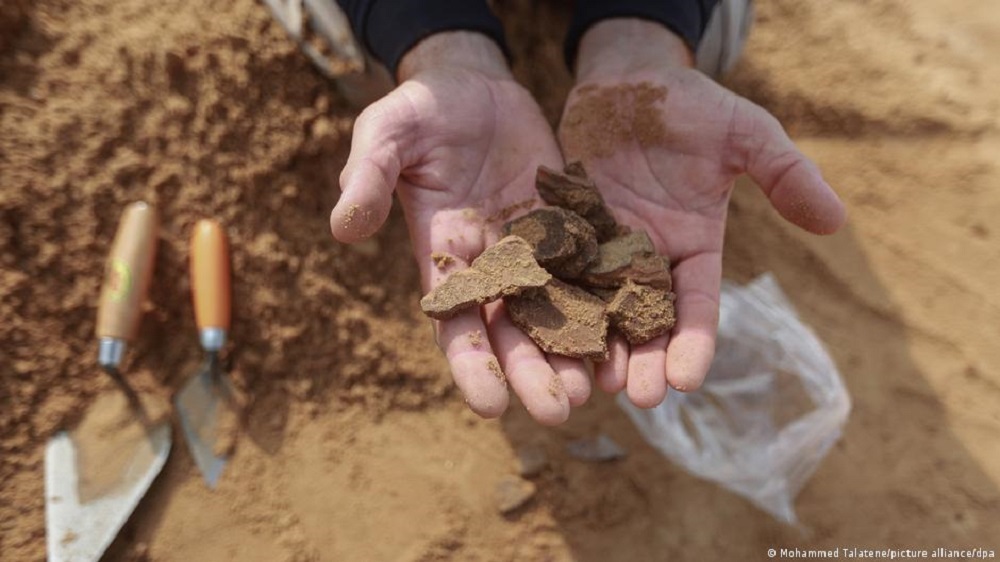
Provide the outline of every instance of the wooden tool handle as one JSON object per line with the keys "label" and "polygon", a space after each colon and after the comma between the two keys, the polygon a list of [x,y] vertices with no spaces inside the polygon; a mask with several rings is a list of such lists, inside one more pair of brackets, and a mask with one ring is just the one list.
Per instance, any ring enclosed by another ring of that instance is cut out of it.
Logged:
{"label": "wooden tool handle", "polygon": [[227,238],[223,229],[217,222],[210,220],[201,220],[195,225],[191,240],[190,265],[194,304],[197,327],[201,330],[208,328],[229,329],[231,312],[230,279],[230,261]]}
{"label": "wooden tool handle", "polygon": [[143,202],[135,202],[128,206],[123,213],[111,249],[107,263],[99,303],[96,331],[99,338],[114,338],[130,341],[135,337],[141,316],[143,302],[146,297],[152,276],[158,232],[158,224],[155,208]]}

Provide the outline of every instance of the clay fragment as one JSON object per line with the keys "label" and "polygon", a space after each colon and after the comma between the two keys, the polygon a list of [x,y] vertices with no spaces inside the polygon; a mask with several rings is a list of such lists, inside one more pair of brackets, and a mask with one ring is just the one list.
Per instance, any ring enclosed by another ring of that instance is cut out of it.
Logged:
{"label": "clay fragment", "polygon": [[545,449],[541,445],[535,444],[529,444],[518,448],[516,452],[518,459],[518,473],[523,477],[533,477],[538,475],[547,467],[549,462]]}
{"label": "clay fragment", "polygon": [[592,294],[602,299],[606,304],[612,301],[619,290],[616,288],[588,287],[585,289]]}
{"label": "clay fragment", "polygon": [[552,276],[538,265],[534,258],[531,246],[518,236],[508,236],[487,249],[471,263],[470,268],[452,274],[441,284],[421,299],[421,308],[430,318],[441,319],[450,318],[462,310],[490,302],[504,296],[514,295],[527,288],[543,286]]}
{"label": "clay fragment", "polygon": [[508,312],[512,321],[526,333],[544,352],[579,358],[588,358],[598,361],[606,360],[608,351],[606,340],[608,319],[605,313],[605,304],[601,299],[581,289],[553,278],[544,287],[526,290],[521,294],[505,298]]}
{"label": "clay fragment", "polygon": [[629,280],[618,291],[615,297],[607,306],[607,313],[612,325],[622,333],[631,344],[642,344],[668,332],[675,325],[674,293],[660,289],[635,283]]}
{"label": "clay fragment", "polygon": [[508,475],[503,477],[497,484],[494,492],[496,504],[498,511],[503,514],[508,514],[515,511],[525,505],[533,498],[537,491],[536,485],[529,481],[513,476]]}
{"label": "clay fragment", "polygon": [[581,280],[587,285],[600,288],[618,288],[630,279],[638,283],[651,286],[668,291],[672,289],[672,282],[668,258],[656,254],[652,243],[645,231],[637,231],[613,239],[599,246],[598,257],[581,276]]}
{"label": "clay fragment", "polygon": [[504,228],[505,234],[520,236],[533,247],[535,260],[553,275],[564,278],[574,278],[581,274],[588,265],[596,259],[598,251],[598,245],[594,228],[579,215],[558,207],[548,207],[535,210],[506,224]]}
{"label": "clay fragment", "polygon": [[581,161],[574,161],[567,164],[564,168],[564,173],[573,176],[586,179],[589,177]]}
{"label": "clay fragment", "polygon": [[599,242],[604,242],[618,235],[625,227],[619,227],[592,180],[587,179],[581,165],[576,173],[583,173],[583,176],[560,172],[544,166],[539,166],[536,178],[536,186],[542,198],[546,203],[572,211],[582,217],[594,227]]}
{"label": "clay fragment", "polygon": [[627,454],[626,450],[622,447],[609,436],[603,433],[601,433],[594,437],[588,437],[579,439],[569,442],[566,446],[567,452],[575,458],[588,462],[597,463],[610,461],[624,458]]}

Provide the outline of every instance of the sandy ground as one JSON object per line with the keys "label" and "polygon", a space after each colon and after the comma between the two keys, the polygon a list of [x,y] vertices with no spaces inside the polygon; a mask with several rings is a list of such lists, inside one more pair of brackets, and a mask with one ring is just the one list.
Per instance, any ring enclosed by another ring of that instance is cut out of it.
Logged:
{"label": "sandy ground", "polygon": [[[129,359],[128,375],[146,394],[166,400],[200,361],[185,275],[188,228],[201,216],[214,215],[229,226],[234,248],[235,321],[227,368],[252,400],[234,458],[216,492],[207,491],[181,444],[108,555],[107,560],[204,561],[764,559],[768,547],[1000,547],[1000,223],[1000,97],[1000,8],[977,0],[760,1],[758,23],[745,59],[727,83],[775,113],[849,203],[849,227],[831,238],[810,238],[781,223],[753,188],[736,189],[727,238],[726,277],[742,281],[771,270],[835,357],[854,399],[854,409],[844,436],[798,499],[802,529],[781,526],[742,500],[671,465],[645,444],[610,398],[599,394],[562,428],[540,429],[518,407],[499,421],[481,421],[464,408],[417,306],[417,275],[399,213],[377,239],[357,249],[336,245],[327,232],[327,213],[338,195],[331,182],[345,159],[353,114],[310,68],[259,4],[246,0],[219,6],[170,0],[0,1],[0,442],[0,560],[44,559],[42,450],[49,434],[77,422],[85,405],[113,386],[94,366],[93,318],[103,258],[124,203],[141,198],[156,203],[164,217],[157,273],[141,337]],[[523,65],[526,56],[557,63],[564,7],[507,2],[502,7],[519,54],[518,77],[535,92],[554,121],[569,84],[567,73]],[[492,489],[515,468],[515,450],[526,443],[544,446],[552,462],[535,480],[539,493],[526,507],[506,517],[497,513]],[[630,451],[627,459],[607,465],[582,464],[565,455],[567,440],[605,431]]]}

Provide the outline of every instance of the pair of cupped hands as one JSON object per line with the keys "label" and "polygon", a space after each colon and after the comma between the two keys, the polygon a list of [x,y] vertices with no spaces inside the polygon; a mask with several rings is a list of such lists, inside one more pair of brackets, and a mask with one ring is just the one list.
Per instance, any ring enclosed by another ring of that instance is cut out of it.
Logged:
{"label": "pair of cupped hands", "polygon": [[[667,95],[655,103],[663,134],[656,143],[641,142],[639,131],[615,130],[615,145],[596,158],[583,155],[586,168],[619,222],[648,232],[659,253],[668,256],[672,265],[677,323],[670,334],[635,346],[616,335],[609,338],[609,360],[594,365],[594,382],[607,393],[625,392],[634,405],[646,408],[662,403],[669,388],[689,392],[701,386],[713,358],[719,314],[723,240],[728,203],[737,175],[748,173],[783,218],[813,233],[832,233],[846,221],[845,209],[816,166],[797,150],[776,119],[762,108],[733,93],[692,68],[691,53],[679,38],[657,23],[624,19],[600,22],[585,33],[578,52],[576,84],[567,101],[564,116],[594,88],[637,84],[666,89]],[[501,236],[502,221],[483,221],[530,199],[538,199],[534,178],[539,164],[561,169],[564,162],[580,159],[583,149],[563,123],[555,136],[532,96],[514,80],[499,48],[489,38],[474,32],[443,32],[423,40],[403,57],[398,70],[399,86],[363,111],[355,123],[350,157],[340,177],[342,194],[331,215],[332,234],[342,242],[357,242],[373,235],[387,219],[394,191],[402,204],[426,293],[457,268],[464,267]],[[470,408],[482,417],[498,417],[509,407],[509,385],[535,420],[548,426],[561,423],[591,395],[591,375],[581,360],[545,354],[508,317],[500,301],[435,322],[437,341]],[[573,114],[575,129],[599,131],[609,128],[603,123],[587,124],[587,119],[606,119],[606,112],[578,111]],[[452,255],[455,267],[444,270],[437,268],[431,254]]]}

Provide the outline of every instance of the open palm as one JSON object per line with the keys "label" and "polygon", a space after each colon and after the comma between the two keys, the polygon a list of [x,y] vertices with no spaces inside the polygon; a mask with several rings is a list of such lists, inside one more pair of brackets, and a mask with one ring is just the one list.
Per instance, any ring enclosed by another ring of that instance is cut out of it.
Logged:
{"label": "open palm", "polygon": [[[341,176],[342,196],[331,216],[331,228],[336,238],[349,243],[369,236],[382,225],[390,209],[392,192],[397,192],[404,210],[425,291],[429,291],[455,270],[465,267],[499,236],[503,222],[540,204],[534,182],[537,165],[561,166],[562,158],[552,131],[531,96],[510,78],[493,76],[467,69],[435,68],[413,76],[362,113],[356,122],[349,160]],[[547,356],[505,316],[502,303],[495,303],[482,310],[468,310],[437,324],[438,342],[448,359],[455,379],[471,408],[484,417],[498,417],[508,406],[508,381],[533,416],[542,423],[555,424],[566,420],[570,406],[582,403],[590,394],[590,381],[581,361]]]}
{"label": "open palm", "polygon": [[626,389],[632,402],[648,408],[662,401],[669,385],[680,390],[694,390],[701,385],[713,357],[718,319],[722,248],[728,202],[737,176],[746,172],[756,181],[782,216],[812,233],[833,233],[845,219],[844,207],[813,164],[796,149],[777,121],[763,109],[723,88],[693,69],[674,67],[594,79],[578,84],[570,94],[558,135],[566,160],[582,160],[619,222],[648,231],[658,250],[671,259],[678,321],[671,334],[631,348],[620,338],[612,343],[611,360],[597,367],[597,384],[611,393]]}

